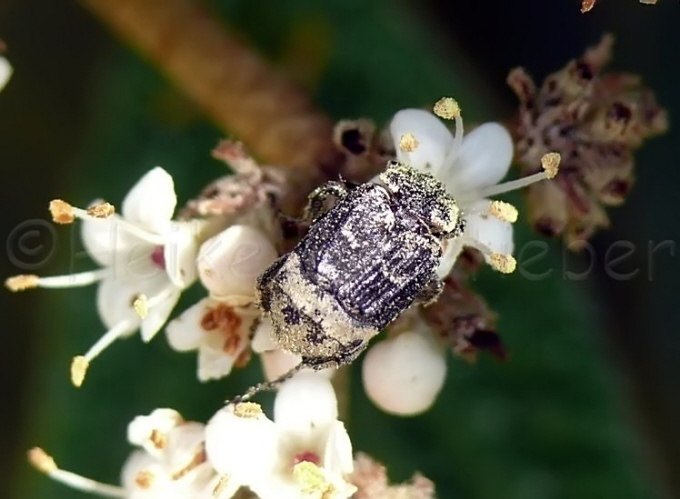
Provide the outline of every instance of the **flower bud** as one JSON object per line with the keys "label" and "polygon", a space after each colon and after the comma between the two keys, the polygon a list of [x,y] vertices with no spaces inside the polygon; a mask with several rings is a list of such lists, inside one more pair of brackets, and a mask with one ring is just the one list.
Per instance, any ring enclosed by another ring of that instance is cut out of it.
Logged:
{"label": "flower bud", "polygon": [[443,351],[436,344],[431,332],[425,333],[408,331],[378,343],[368,351],[362,366],[363,384],[368,397],[380,408],[386,412],[404,416],[414,415],[424,412],[432,405],[444,382],[446,373],[446,362]]}
{"label": "flower bud", "polygon": [[265,270],[270,266],[277,257],[277,253],[272,243],[261,231],[245,225],[234,225],[204,243],[200,249],[198,259],[199,276],[202,283],[214,297],[234,296],[254,296],[256,279]]}

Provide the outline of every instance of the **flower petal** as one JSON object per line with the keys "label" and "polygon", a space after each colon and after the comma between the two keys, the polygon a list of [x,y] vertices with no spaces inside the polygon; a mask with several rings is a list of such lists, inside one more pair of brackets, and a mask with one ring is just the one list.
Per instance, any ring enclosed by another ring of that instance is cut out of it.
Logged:
{"label": "flower petal", "polygon": [[463,249],[463,244],[460,238],[454,238],[443,241],[443,253],[438,267],[436,271],[437,275],[440,279],[446,278],[450,273],[459,255]]}
{"label": "flower petal", "polygon": [[456,155],[452,165],[448,166],[440,178],[445,184],[451,194],[456,195],[477,189],[497,184],[506,176],[513,157],[513,143],[509,132],[501,124],[490,122],[482,125],[465,135],[461,148]]}
{"label": "flower petal", "polygon": [[149,308],[148,315],[142,320],[141,327],[141,335],[143,342],[149,342],[167,321],[181,294],[181,290],[168,282],[166,287],[156,295],[151,294],[147,295],[150,299],[161,298],[155,305]]}
{"label": "flower petal", "polygon": [[[138,289],[131,284],[107,277],[100,282],[97,293],[97,308],[101,319],[107,328],[111,329],[117,324],[124,320],[128,320],[132,323],[138,326],[141,321],[134,309],[132,304],[139,292]],[[138,327],[133,327],[130,332],[134,332]]]}
{"label": "flower petal", "polygon": [[162,454],[154,441],[154,437],[161,437],[165,439],[171,431],[185,422],[180,413],[172,409],[166,408],[154,409],[148,416],[137,416],[128,424],[127,431],[127,438],[129,443],[142,447],[151,455],[159,458]]}
{"label": "flower petal", "polygon": [[263,232],[246,225],[234,225],[204,243],[199,250],[198,263],[198,269],[201,281],[214,297],[223,297],[233,295],[254,297],[256,280],[274,261],[278,255],[272,243]]}
{"label": "flower petal", "polygon": [[212,302],[209,298],[205,298],[187,309],[169,323],[165,330],[168,342],[172,349],[179,352],[184,352],[197,349],[203,340],[205,332],[201,326],[202,319],[206,312]]}
{"label": "flower petal", "polygon": [[283,383],[276,396],[274,407],[274,419],[277,425],[288,430],[303,431],[307,432],[314,428],[334,422],[338,416],[336,395],[328,378],[316,372],[300,372],[291,379]]}
{"label": "flower petal", "polygon": [[130,455],[123,466],[121,474],[121,483],[126,490],[131,493],[134,489],[138,487],[136,480],[140,472],[158,463],[152,456],[141,450],[135,450]]}
{"label": "flower petal", "polygon": [[183,422],[185,423],[169,431],[163,447],[163,461],[166,468],[171,475],[177,475],[188,468],[199,454],[203,453],[203,446],[205,438],[205,425],[197,422]]}
{"label": "flower petal", "polygon": [[[513,234],[513,225],[509,222],[503,221],[495,217],[489,215],[473,213],[465,216],[467,223],[464,236],[467,244],[471,239],[473,242],[472,246],[474,247],[474,241],[478,242],[497,253],[512,254],[514,249]],[[480,200],[465,208],[483,213],[489,202],[488,200]]]}
{"label": "flower petal", "polygon": [[129,233],[118,225],[121,217],[115,214],[105,219],[83,220],[81,227],[81,235],[86,251],[91,258],[103,266],[112,268],[118,278],[125,280],[135,280],[141,276],[158,271],[153,268],[150,256],[154,246]]}
{"label": "flower petal", "polygon": [[238,350],[232,354],[226,352],[222,349],[218,349],[212,348],[204,344],[199,348],[198,363],[198,377],[199,381],[203,382],[220,379],[230,374],[236,360],[247,344],[246,342],[242,342],[243,346]]}
{"label": "flower petal", "polygon": [[158,234],[164,234],[168,229],[177,201],[172,177],[161,167],[155,167],[144,175],[128,193],[122,204],[122,214],[125,219],[134,224],[138,225],[151,232]]}
{"label": "flower petal", "polygon": [[[446,126],[433,114],[427,111],[418,109],[405,109],[396,113],[390,124],[390,133],[394,142],[398,160],[409,164],[420,171],[427,172],[439,177],[445,158],[453,144],[453,136]],[[399,144],[401,137],[407,133],[412,133],[418,143],[416,149],[410,153],[406,153],[400,149]]]}
{"label": "flower petal", "polygon": [[243,485],[231,477],[224,475],[215,475],[210,481],[197,495],[197,499],[231,499]]}
{"label": "flower petal", "polygon": [[353,464],[352,443],[344,425],[341,421],[336,421],[330,431],[324,452],[323,467],[331,473],[343,475],[353,472]]}
{"label": "flower petal", "polygon": [[187,287],[196,280],[198,274],[197,271],[196,261],[198,252],[198,244],[197,239],[202,223],[182,222],[172,222],[169,231],[166,235],[167,239],[163,253],[165,265],[165,269],[171,281],[178,287],[183,289]]}
{"label": "flower petal", "polygon": [[247,484],[271,473],[278,459],[278,441],[279,435],[276,425],[262,413],[245,416],[238,415],[233,405],[228,405],[216,413],[206,426],[206,451],[208,460],[218,473],[230,475],[237,481]]}
{"label": "flower petal", "polygon": [[252,350],[257,353],[279,349],[278,344],[273,341],[273,325],[270,319],[262,317],[255,331],[251,344]]}

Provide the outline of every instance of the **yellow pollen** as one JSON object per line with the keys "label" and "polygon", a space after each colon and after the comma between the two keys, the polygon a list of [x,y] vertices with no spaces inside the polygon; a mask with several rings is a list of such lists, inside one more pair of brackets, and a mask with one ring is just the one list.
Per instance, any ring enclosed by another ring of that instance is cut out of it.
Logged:
{"label": "yellow pollen", "polygon": [[96,205],[92,206],[87,209],[87,214],[93,217],[98,218],[107,218],[115,213],[115,207],[111,204],[107,202],[103,202]]}
{"label": "yellow pollen", "polygon": [[517,263],[515,259],[512,255],[499,253],[492,253],[489,257],[490,265],[496,270],[502,273],[508,274],[513,272],[516,268]]}
{"label": "yellow pollen", "polygon": [[39,281],[39,277],[36,275],[27,274],[29,275],[19,275],[8,278],[5,282],[5,285],[10,291],[15,292],[21,291],[38,287]]}
{"label": "yellow pollen", "polygon": [[155,448],[160,450],[165,448],[167,445],[167,435],[155,429],[153,429],[149,438]]}
{"label": "yellow pollen", "polygon": [[263,412],[261,407],[259,404],[251,402],[242,402],[237,404],[234,408],[234,415],[240,418],[251,418],[253,419],[259,417]]}
{"label": "yellow pollen", "polygon": [[135,298],[133,302],[133,307],[137,315],[142,319],[146,318],[149,311],[148,300],[147,296],[143,294],[138,294]]}
{"label": "yellow pollen", "polygon": [[444,119],[451,120],[455,119],[461,115],[461,111],[460,107],[458,103],[455,99],[448,97],[444,97],[436,102],[433,108],[434,114]]}
{"label": "yellow pollen", "polygon": [[71,366],[71,380],[73,385],[78,388],[81,387],[88,369],[89,365],[89,361],[85,357],[81,356],[77,356],[73,358]]}
{"label": "yellow pollen", "polygon": [[214,488],[212,492],[212,497],[217,497],[221,494],[228,484],[230,480],[230,476],[228,475],[223,475],[219,480],[217,484]]}
{"label": "yellow pollen", "polygon": [[407,152],[412,152],[418,147],[419,143],[415,136],[412,133],[408,132],[401,136],[399,143],[399,147],[402,151]]}
{"label": "yellow pollen", "polygon": [[135,482],[138,487],[144,490],[147,490],[151,488],[155,480],[155,477],[153,473],[147,470],[141,470],[135,477]]}
{"label": "yellow pollen", "polygon": [[52,457],[39,447],[34,447],[28,451],[28,459],[31,464],[37,469],[43,473],[48,474],[58,470],[56,463]]}
{"label": "yellow pollen", "polygon": [[68,224],[72,223],[75,219],[75,211],[73,207],[68,203],[62,200],[57,199],[50,202],[49,209],[52,216],[54,222],[60,224]]}
{"label": "yellow pollen", "polygon": [[319,493],[324,494],[331,486],[325,479],[322,469],[315,464],[308,461],[303,461],[293,466],[293,479],[300,487],[303,493],[308,494]]}
{"label": "yellow pollen", "polygon": [[541,163],[543,168],[546,173],[547,178],[551,179],[555,177],[558,173],[559,167],[561,160],[561,155],[556,152],[545,153],[541,159]]}
{"label": "yellow pollen", "polygon": [[489,214],[500,220],[505,221],[511,223],[515,223],[518,218],[518,211],[512,204],[502,201],[495,200],[491,202],[488,210]]}

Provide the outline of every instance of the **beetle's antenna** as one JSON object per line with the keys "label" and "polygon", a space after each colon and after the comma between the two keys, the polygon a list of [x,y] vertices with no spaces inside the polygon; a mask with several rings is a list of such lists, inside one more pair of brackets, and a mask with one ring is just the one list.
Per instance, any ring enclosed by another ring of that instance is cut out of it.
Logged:
{"label": "beetle's antenna", "polygon": [[261,391],[269,391],[278,389],[281,385],[284,382],[291,378],[307,366],[303,360],[300,363],[281,376],[271,381],[259,383],[259,384],[252,386],[243,394],[225,402],[226,405],[232,404],[236,404],[247,401]]}

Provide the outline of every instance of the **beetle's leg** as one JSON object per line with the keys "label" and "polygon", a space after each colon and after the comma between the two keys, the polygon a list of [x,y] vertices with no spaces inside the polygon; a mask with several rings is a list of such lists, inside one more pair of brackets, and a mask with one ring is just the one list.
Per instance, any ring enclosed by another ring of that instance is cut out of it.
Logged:
{"label": "beetle's leg", "polygon": [[313,221],[323,214],[325,211],[325,201],[331,196],[341,199],[347,195],[348,187],[344,181],[330,181],[325,184],[315,189],[308,197],[308,202],[303,215],[303,220]]}
{"label": "beetle's leg", "polygon": [[434,273],[433,273],[428,281],[415,298],[417,302],[425,306],[432,304],[439,296],[443,289],[444,285],[443,281]]}
{"label": "beetle's leg", "polygon": [[247,401],[253,397],[253,396],[262,391],[271,391],[279,388],[281,384],[291,378],[303,368],[308,367],[304,362],[300,362],[299,364],[275,380],[260,383],[251,387],[244,393],[230,400],[225,401],[225,405],[236,404]]}

